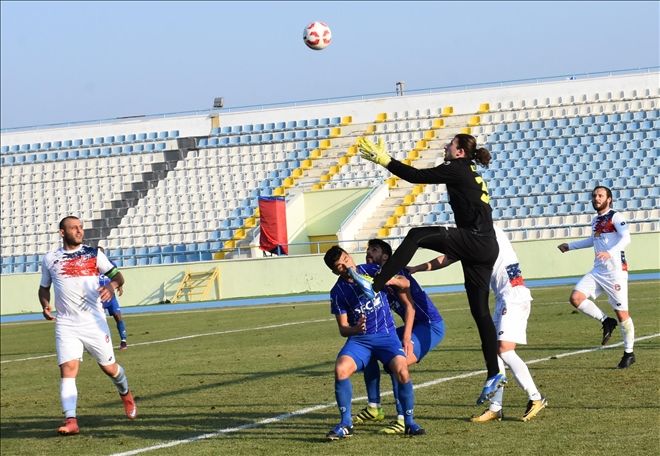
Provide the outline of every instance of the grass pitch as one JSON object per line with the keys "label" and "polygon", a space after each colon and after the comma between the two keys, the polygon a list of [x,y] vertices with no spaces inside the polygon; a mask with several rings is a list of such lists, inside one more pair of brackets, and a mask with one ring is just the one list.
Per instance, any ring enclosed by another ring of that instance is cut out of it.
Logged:
{"label": "grass pitch", "polygon": [[[567,301],[571,287],[533,289],[534,302],[528,328],[528,345],[517,349],[550,405],[527,424],[519,421],[528,399],[509,374],[510,384],[505,390],[504,421],[473,425],[467,419],[485,408],[474,404],[486,376],[478,336],[463,293],[433,296],[448,326],[445,340],[419,364],[410,368],[416,388],[416,418],[429,434],[412,439],[378,434],[378,430],[395,414],[389,378],[381,377],[386,422],[357,427],[355,436],[345,441],[327,442],[323,435],[339,421],[334,399],[333,364],[343,342],[327,302],[161,314],[126,315],[130,350],[116,353],[127,374],[138,403],[139,418],[132,422],[125,419],[116,389],[87,355],[78,378],[80,436],[61,437],[55,431],[62,420],[59,399],[59,372],[56,365],[53,324],[47,321],[3,325],[1,332],[1,455],[108,455],[112,454],[205,455],[469,455],[593,455],[610,454],[657,455],[660,451],[660,413],[658,381],[660,370],[660,282],[630,283],[631,314],[635,322],[637,363],[627,370],[614,369],[624,350],[619,346],[600,350],[600,323],[574,311]],[[353,377],[354,398],[366,395],[360,372]],[[614,314],[605,298],[597,302],[610,315]],[[610,347],[622,341],[618,329],[610,341]],[[364,398],[353,405],[355,411],[364,406]],[[114,321],[108,322],[116,339]]]}

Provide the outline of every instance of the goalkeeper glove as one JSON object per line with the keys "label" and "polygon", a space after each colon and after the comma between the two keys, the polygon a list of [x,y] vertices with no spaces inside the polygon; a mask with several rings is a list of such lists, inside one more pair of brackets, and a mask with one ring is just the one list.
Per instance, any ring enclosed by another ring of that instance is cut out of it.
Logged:
{"label": "goalkeeper glove", "polygon": [[385,149],[382,138],[379,138],[378,143],[376,144],[369,140],[363,137],[358,140],[357,145],[359,151],[362,157],[366,159],[382,166],[387,167],[392,160]]}

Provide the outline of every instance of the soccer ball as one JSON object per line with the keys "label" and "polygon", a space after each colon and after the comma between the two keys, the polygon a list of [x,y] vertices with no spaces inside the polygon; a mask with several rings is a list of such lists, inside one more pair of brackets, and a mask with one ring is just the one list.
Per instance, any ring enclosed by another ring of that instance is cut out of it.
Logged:
{"label": "soccer ball", "polygon": [[304,43],[310,48],[316,50],[321,50],[327,47],[331,43],[332,37],[330,28],[324,22],[315,21],[307,26],[304,30],[303,37]]}

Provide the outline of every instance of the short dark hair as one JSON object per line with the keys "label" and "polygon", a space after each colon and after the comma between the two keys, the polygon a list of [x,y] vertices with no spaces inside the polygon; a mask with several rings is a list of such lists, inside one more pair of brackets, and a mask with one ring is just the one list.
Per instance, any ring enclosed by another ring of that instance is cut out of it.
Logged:
{"label": "short dark hair", "polygon": [[337,245],[334,245],[325,253],[324,258],[325,263],[330,269],[334,271],[335,264],[339,259],[344,252],[346,251]]}
{"label": "short dark hair", "polygon": [[65,217],[59,222],[59,229],[62,230],[63,230],[65,226],[65,222],[70,219],[80,220],[79,219],[77,216],[70,215]]}
{"label": "short dark hair", "polygon": [[375,239],[370,239],[368,242],[368,247],[376,246],[381,248],[382,251],[390,257],[392,256],[392,248],[390,244],[383,240],[378,238],[373,238]]}
{"label": "short dark hair", "polygon": [[592,190],[591,194],[593,197],[594,192],[599,189],[601,189],[605,190],[607,197],[613,200],[612,193],[611,189],[605,186],[599,185],[598,185]]}

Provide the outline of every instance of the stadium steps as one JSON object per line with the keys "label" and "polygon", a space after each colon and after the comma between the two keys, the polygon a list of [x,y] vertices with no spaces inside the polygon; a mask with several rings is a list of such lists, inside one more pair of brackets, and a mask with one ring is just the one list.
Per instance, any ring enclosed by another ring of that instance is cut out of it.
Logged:
{"label": "stadium steps", "polygon": [[166,151],[162,154],[165,161],[150,163],[151,170],[142,173],[140,180],[130,183],[130,188],[120,193],[117,199],[111,200],[111,207],[94,213],[94,217],[90,222],[90,227],[86,229],[86,241],[93,245],[107,238],[112,230],[118,227],[129,208],[137,205],[138,201],[146,196],[149,189],[155,188],[161,180],[165,179],[170,172],[175,169],[179,161],[185,159],[189,151],[195,144],[193,138],[181,138],[176,141],[178,149]]}
{"label": "stadium steps", "polygon": [[186,271],[182,280],[177,288],[177,290],[170,301],[173,303],[186,302],[196,302],[208,300],[214,284],[219,291],[219,268],[215,267],[209,271],[197,272]]}

